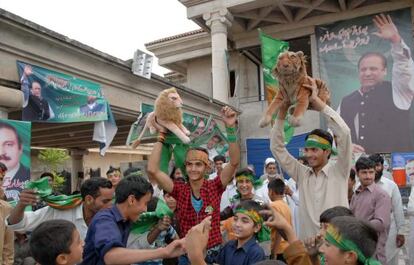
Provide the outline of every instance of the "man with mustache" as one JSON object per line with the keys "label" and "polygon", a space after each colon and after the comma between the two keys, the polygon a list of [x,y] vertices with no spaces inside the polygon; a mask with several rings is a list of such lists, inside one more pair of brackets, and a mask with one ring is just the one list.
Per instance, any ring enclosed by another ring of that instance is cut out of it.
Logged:
{"label": "man with mustache", "polygon": [[4,122],[0,122],[0,162],[4,164],[8,169],[3,181],[2,187],[3,187],[7,200],[18,200],[20,193],[24,187],[25,183],[30,180],[30,170],[22,164],[20,162],[20,158],[23,152],[23,146],[22,141],[20,137],[17,132],[16,128],[9,124]]}
{"label": "man with mustache", "polygon": [[353,151],[359,153],[390,152],[411,152],[414,148],[413,138],[411,128],[410,110],[414,95],[414,64],[410,49],[405,43],[389,15],[382,14],[374,17],[373,21],[378,31],[373,34],[391,44],[391,53],[393,61],[391,82],[386,80],[387,72],[387,58],[380,52],[369,52],[362,55],[358,62],[359,81],[361,85],[359,89],[344,97],[339,107],[340,114],[351,130],[353,146]]}
{"label": "man with mustache", "polygon": [[360,184],[351,199],[350,208],[356,218],[358,218],[367,222],[374,228],[378,235],[378,240],[374,257],[382,263],[380,264],[387,264],[386,251],[386,243],[389,231],[392,206],[390,196],[380,186],[375,183],[375,162],[367,157],[362,157],[357,160],[355,165],[356,171]]}

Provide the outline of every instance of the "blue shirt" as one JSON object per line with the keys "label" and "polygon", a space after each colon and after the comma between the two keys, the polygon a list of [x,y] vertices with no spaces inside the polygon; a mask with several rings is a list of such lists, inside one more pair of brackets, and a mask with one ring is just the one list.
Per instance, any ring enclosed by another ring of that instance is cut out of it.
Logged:
{"label": "blue shirt", "polygon": [[85,243],[83,255],[83,260],[81,264],[86,265],[104,265],[104,257],[107,252],[113,248],[118,247],[126,247],[128,237],[130,229],[130,222],[124,220],[116,205],[111,208],[99,211],[94,217],[90,225],[85,239]]}
{"label": "blue shirt", "polygon": [[219,254],[217,259],[217,263],[221,265],[249,265],[254,264],[265,259],[265,254],[263,249],[259,245],[256,241],[255,235],[241,247],[237,249],[237,240],[233,240],[228,242],[221,250]]}
{"label": "blue shirt", "polygon": [[198,214],[202,208],[203,204],[203,200],[201,198],[197,199],[195,198],[193,194],[191,194],[191,201],[194,209]]}

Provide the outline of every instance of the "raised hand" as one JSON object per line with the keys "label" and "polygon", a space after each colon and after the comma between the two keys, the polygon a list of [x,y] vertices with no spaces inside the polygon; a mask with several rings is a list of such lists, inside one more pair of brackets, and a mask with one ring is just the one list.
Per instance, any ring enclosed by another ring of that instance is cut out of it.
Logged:
{"label": "raised hand", "polygon": [[202,222],[195,226],[190,229],[185,238],[185,245],[186,251],[191,262],[191,264],[200,264],[198,265],[204,264],[204,253],[207,246],[209,236],[209,232],[211,228],[211,216],[207,216]]}
{"label": "raised hand", "polygon": [[157,227],[160,231],[164,231],[168,229],[171,223],[171,220],[169,216],[165,216],[159,220],[157,226]]}
{"label": "raised hand", "polygon": [[19,201],[17,205],[23,207],[23,208],[29,205],[36,205],[36,203],[38,203],[40,199],[39,198],[36,194],[36,191],[34,190],[26,189],[22,191],[19,196],[20,197]]}
{"label": "raised hand", "polygon": [[389,15],[385,16],[384,14],[379,14],[381,15],[378,15],[373,18],[373,22],[377,28],[378,30],[379,31],[372,33],[375,35],[383,39],[389,40],[393,43],[399,43],[401,40],[400,34],[399,34],[398,30]]}
{"label": "raised hand", "polygon": [[228,127],[234,127],[236,126],[237,118],[237,113],[232,109],[228,106],[226,106],[221,109],[221,111],[223,120],[227,128]]}

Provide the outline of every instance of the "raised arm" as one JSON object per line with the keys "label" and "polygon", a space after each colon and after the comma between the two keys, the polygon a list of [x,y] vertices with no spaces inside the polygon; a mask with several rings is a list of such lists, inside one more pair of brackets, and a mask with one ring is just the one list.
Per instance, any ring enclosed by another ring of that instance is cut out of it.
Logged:
{"label": "raised arm", "polygon": [[337,167],[344,178],[348,178],[351,167],[352,157],[352,142],[350,129],[340,115],[322,101],[317,95],[317,87],[315,81],[311,79],[311,85],[304,85],[312,90],[312,94],[310,98],[310,102],[314,110],[321,112],[327,121],[329,128],[333,131],[338,152]]}
{"label": "raised arm", "polygon": [[221,110],[224,123],[226,127],[229,144],[229,149],[230,161],[223,169],[220,177],[223,187],[226,187],[228,183],[232,180],[234,174],[239,166],[240,162],[240,147],[237,141],[236,136],[236,128],[237,116],[236,112],[229,107],[225,106]]}
{"label": "raised arm", "polygon": [[305,167],[294,158],[287,150],[285,146],[284,139],[284,134],[283,130],[284,126],[284,120],[277,119],[271,131],[270,140],[270,149],[273,155],[277,160],[280,164],[284,171],[298,183],[298,178],[300,167]]}
{"label": "raised arm", "polygon": [[163,143],[158,141],[159,142],[156,142],[154,146],[150,157],[148,163],[147,171],[150,177],[152,177],[162,189],[169,193],[173,191],[174,184],[170,177],[162,171],[161,171],[159,166],[160,164],[161,150],[162,152]]}
{"label": "raised arm", "polygon": [[160,248],[156,249],[130,249],[119,247],[115,247],[111,249],[105,254],[104,258],[105,264],[131,264],[143,262],[150,260],[157,259],[161,259],[177,257],[184,254],[183,244],[183,240],[176,240],[171,243],[165,247]]}
{"label": "raised arm", "polygon": [[33,230],[41,222],[45,221],[45,218],[49,215],[48,212],[49,207],[45,207],[36,211],[32,212],[26,212],[24,211],[27,206],[34,205],[38,202],[38,198],[34,190],[24,189],[20,194],[20,199],[15,208],[11,212],[7,219],[7,224],[14,230],[21,231],[19,230],[28,231]]}
{"label": "raised arm", "polygon": [[378,31],[374,33],[377,37],[390,41],[391,45],[391,54],[393,59],[392,76],[392,83],[393,101],[396,107],[403,110],[408,110],[414,97],[414,63],[411,54],[410,48],[406,45],[401,37],[397,28],[389,15],[380,14],[374,17],[373,21]]}

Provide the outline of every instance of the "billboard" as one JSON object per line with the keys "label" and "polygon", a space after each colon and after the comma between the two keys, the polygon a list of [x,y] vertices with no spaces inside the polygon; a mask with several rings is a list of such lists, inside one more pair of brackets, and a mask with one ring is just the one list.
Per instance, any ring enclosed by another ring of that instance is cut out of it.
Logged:
{"label": "billboard", "polygon": [[18,200],[21,191],[30,179],[30,153],[31,131],[31,123],[4,119],[0,119],[0,162],[4,164],[7,168],[6,174],[4,177],[2,186],[7,200]]}
{"label": "billboard", "polygon": [[316,27],[316,35],[320,75],[321,79],[326,81],[332,92],[331,98],[333,106],[340,114],[351,130],[354,152],[377,153],[408,152],[414,151],[414,108],[412,103],[414,95],[414,63],[412,57],[412,51],[413,43],[411,9],[402,9],[396,11],[366,16]]}

